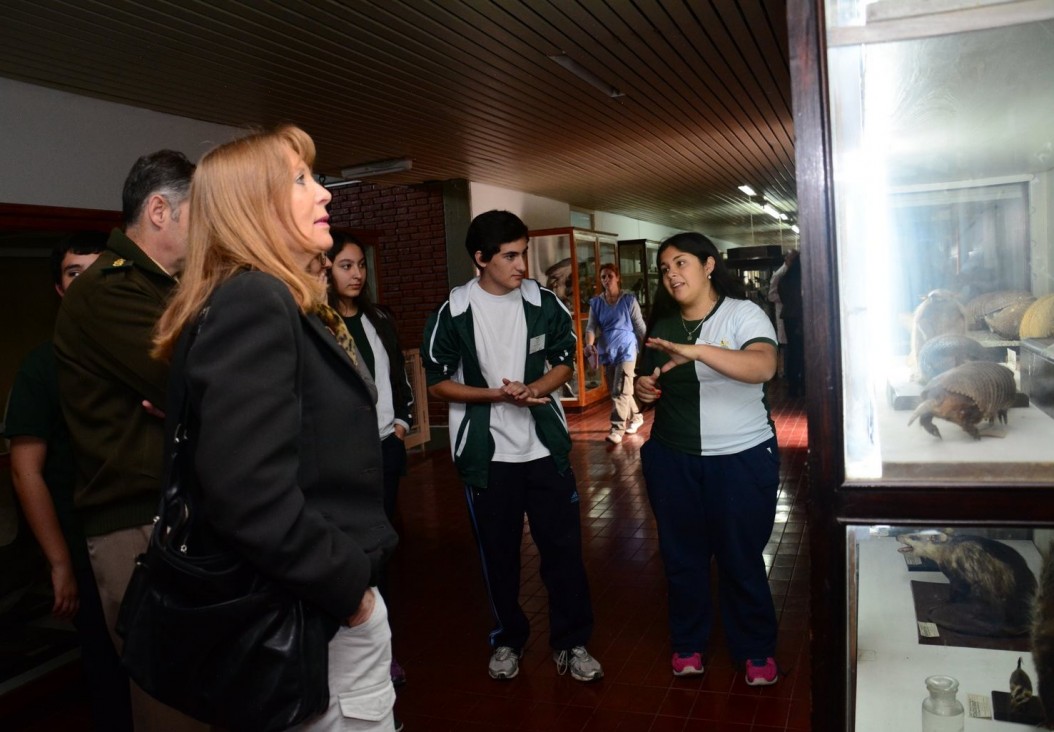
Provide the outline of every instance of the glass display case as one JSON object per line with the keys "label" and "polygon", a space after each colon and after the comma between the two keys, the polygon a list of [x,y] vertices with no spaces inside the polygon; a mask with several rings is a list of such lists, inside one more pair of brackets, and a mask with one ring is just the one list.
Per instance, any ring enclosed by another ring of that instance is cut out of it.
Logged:
{"label": "glass display case", "polygon": [[[1050,554],[1054,510],[1054,147],[1054,4],[1011,0],[806,0],[788,3],[796,136],[799,218],[806,324],[812,598],[813,730],[918,730],[927,676],[955,676],[968,730],[1022,729],[1024,708],[1018,663],[1034,688],[1054,686],[1054,678],[1037,679],[1030,618],[1043,556]],[[935,556],[969,557],[967,564],[909,566],[912,540]]]}
{"label": "glass display case", "polygon": [[[899,23],[909,36],[917,34],[915,3],[883,1],[849,15],[850,2],[832,4],[848,18],[828,28],[832,146],[838,252],[846,402],[846,466],[849,479],[937,477],[999,479],[1005,463],[1031,466],[1022,476],[1048,481],[1054,473],[1054,421],[1021,392],[1017,360],[1023,319],[1037,300],[1054,292],[1048,211],[1054,159],[1050,121],[1054,112],[1054,46],[1051,21],[963,29],[957,33],[889,39]],[[1046,308],[1036,325],[1043,336],[1054,335],[1054,308]],[[994,365],[965,367],[965,360]]]}
{"label": "glass display case", "polygon": [[[599,268],[602,264],[617,262],[617,235],[567,227],[529,232],[528,274],[557,295],[571,312],[579,344],[582,344],[589,313],[589,299],[600,292]],[[565,406],[584,407],[606,397],[608,392],[601,369],[589,368],[580,348],[576,356],[575,374],[565,386],[562,399]]]}
{"label": "glass display case", "polygon": [[[1050,550],[1054,530],[980,526],[957,527],[893,525],[850,525],[846,531],[846,552],[850,559],[850,643],[857,663],[849,665],[855,694],[854,732],[920,729],[920,703],[926,695],[925,678],[934,675],[952,676],[958,683],[959,699],[966,708],[967,730],[1024,729],[1013,725],[1038,726],[1045,718],[1038,685],[1037,662],[1049,664],[1053,658],[1033,659],[1032,623],[1034,599],[1045,553]],[[1042,642],[1054,652],[1054,602],[1035,617]],[[1054,704],[1054,690],[1047,688],[1047,704]]]}
{"label": "glass display case", "polygon": [[646,239],[634,239],[632,240],[619,240],[618,245],[618,252],[622,289],[631,292],[636,296],[645,319],[649,316],[656,286],[660,283],[657,274],[657,256],[660,242]]}

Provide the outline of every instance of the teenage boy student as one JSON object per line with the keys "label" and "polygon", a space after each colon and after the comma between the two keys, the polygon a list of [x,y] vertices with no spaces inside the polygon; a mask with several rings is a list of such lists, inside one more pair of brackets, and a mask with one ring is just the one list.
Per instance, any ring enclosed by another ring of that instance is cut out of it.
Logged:
{"label": "teenage boy student", "polygon": [[520,586],[520,552],[524,513],[541,558],[541,576],[549,595],[550,644],[559,674],[569,672],[579,682],[602,679],[602,666],[585,650],[593,629],[593,615],[582,557],[578,495],[569,460],[571,441],[559,398],[553,393],[570,379],[577,346],[570,314],[554,293],[525,277],[528,228],[514,213],[494,210],[479,215],[469,224],[465,246],[480,275],[456,289],[427,322],[421,350],[431,395],[450,403],[449,422],[453,460],[465,485],[469,513],[481,555],[484,578],[497,624],[490,635],[489,675],[495,679],[515,678],[531,627],[518,601]]}

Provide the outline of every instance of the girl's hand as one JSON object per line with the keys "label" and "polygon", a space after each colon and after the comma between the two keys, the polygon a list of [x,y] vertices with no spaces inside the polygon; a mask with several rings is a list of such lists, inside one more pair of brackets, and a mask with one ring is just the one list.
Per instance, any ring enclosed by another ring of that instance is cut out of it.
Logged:
{"label": "girl's hand", "polygon": [[655,402],[661,395],[661,391],[658,386],[658,380],[662,371],[657,367],[651,375],[641,376],[636,379],[634,386],[635,396],[640,403],[649,404]]}
{"label": "girl's hand", "polygon": [[661,351],[669,356],[670,360],[661,367],[661,373],[665,373],[671,369],[695,359],[698,347],[694,345],[681,344],[658,338],[650,338],[645,342],[646,347]]}

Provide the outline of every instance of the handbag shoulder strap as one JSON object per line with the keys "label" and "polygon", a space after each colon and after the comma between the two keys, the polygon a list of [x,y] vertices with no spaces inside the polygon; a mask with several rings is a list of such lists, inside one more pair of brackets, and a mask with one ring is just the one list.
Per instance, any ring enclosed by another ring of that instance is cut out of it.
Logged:
{"label": "handbag shoulder strap", "polygon": [[186,463],[190,460],[190,424],[192,416],[187,384],[186,363],[191,347],[206,321],[209,309],[207,303],[193,322],[185,328],[177,343],[170,367],[169,388],[165,426],[165,463],[162,475],[161,494],[156,524],[164,529],[161,534],[155,533],[161,541],[176,540],[183,543],[190,516],[189,506],[192,499],[187,481],[193,473],[192,467]]}

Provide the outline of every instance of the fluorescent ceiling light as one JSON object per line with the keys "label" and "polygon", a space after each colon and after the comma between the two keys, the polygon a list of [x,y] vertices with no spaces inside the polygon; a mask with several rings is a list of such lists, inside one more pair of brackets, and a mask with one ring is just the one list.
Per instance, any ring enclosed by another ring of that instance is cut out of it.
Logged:
{"label": "fluorescent ceiling light", "polygon": [[746,195],[752,197],[757,195],[755,191],[751,186],[745,184],[738,187],[738,189]]}
{"label": "fluorescent ceiling light", "polygon": [[375,161],[349,166],[341,169],[341,176],[346,179],[353,179],[408,171],[412,169],[412,160],[408,158],[400,158]]}
{"label": "fluorescent ceiling light", "polygon": [[763,211],[772,217],[778,220],[784,219],[785,215],[780,212],[776,209],[770,204],[766,203],[763,207]]}
{"label": "fluorescent ceiling light", "polygon": [[331,182],[321,184],[328,190],[335,190],[357,184],[361,183],[361,180],[357,179],[353,179],[349,180],[338,180]]}
{"label": "fluorescent ceiling light", "polygon": [[548,58],[555,62],[580,79],[612,98],[619,98],[625,96],[625,94],[612,85],[601,79],[565,54],[548,56]]}
{"label": "fluorescent ceiling light", "polygon": [[795,224],[790,226],[791,230],[796,234],[800,233],[799,227]]}

